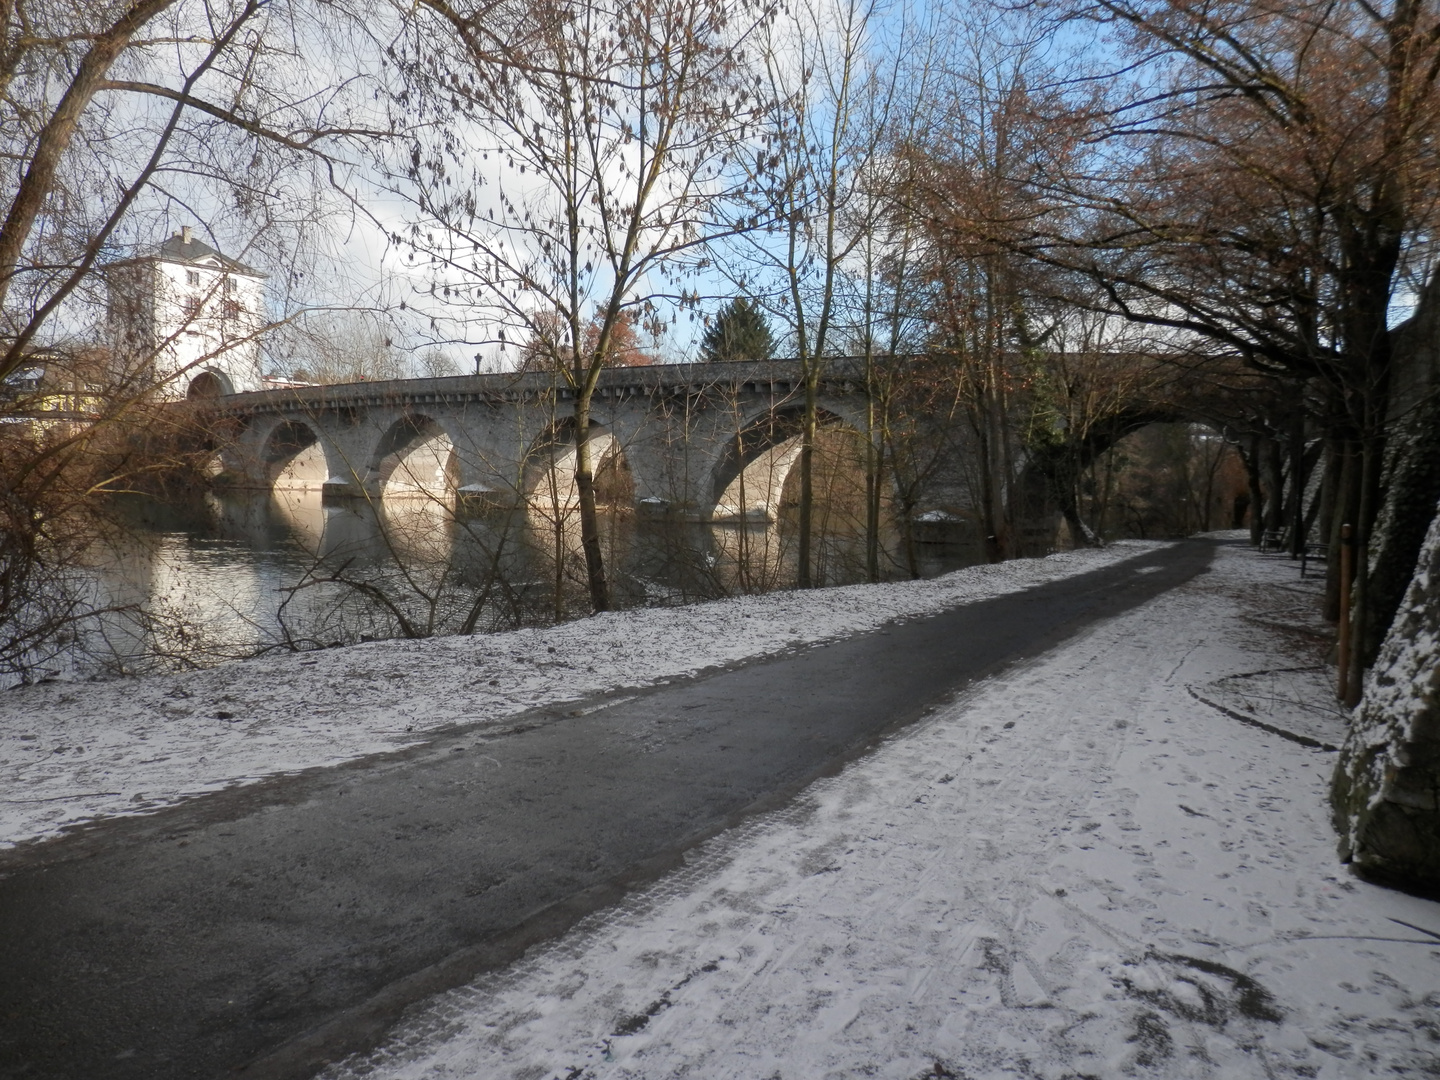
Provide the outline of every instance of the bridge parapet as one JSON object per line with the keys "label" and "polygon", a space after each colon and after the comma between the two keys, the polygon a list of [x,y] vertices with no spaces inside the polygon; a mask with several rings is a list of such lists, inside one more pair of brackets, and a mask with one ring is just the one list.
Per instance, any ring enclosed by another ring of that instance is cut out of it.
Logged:
{"label": "bridge parapet", "polygon": [[[437,378],[371,381],[286,388],[225,395],[212,401],[215,415],[242,416],[272,412],[313,411],[376,406],[523,402],[547,399],[566,402],[574,397],[562,377],[546,372],[506,372]],[[599,400],[630,394],[671,396],[723,388],[789,392],[800,387],[801,367],[797,359],[711,363],[688,363],[606,368],[601,374],[595,396]],[[821,383],[845,393],[863,392],[864,360],[859,357],[828,358]]]}

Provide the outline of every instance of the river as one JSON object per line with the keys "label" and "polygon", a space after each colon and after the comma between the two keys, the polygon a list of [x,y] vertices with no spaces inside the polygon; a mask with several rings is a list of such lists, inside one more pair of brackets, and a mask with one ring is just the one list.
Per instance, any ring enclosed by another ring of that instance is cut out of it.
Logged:
{"label": "river", "polygon": [[[117,526],[88,562],[97,605],[121,609],[94,622],[66,653],[34,675],[116,673],[208,664],[277,648],[316,648],[380,638],[494,631],[583,616],[589,609],[577,514],[572,507],[555,514],[532,510],[456,515],[449,504],[426,496],[328,502],[316,491],[212,493],[178,504],[137,497],[116,503]],[[794,586],[796,571],[796,524],[793,508],[774,521],[699,525],[628,511],[602,511],[603,549],[615,607],[682,603]],[[822,520],[813,561],[822,586],[865,581],[863,534],[853,526]],[[914,567],[923,577],[979,562],[979,552],[953,530],[930,530],[913,547]],[[882,579],[909,578],[912,569],[897,529],[885,530],[880,558]]]}

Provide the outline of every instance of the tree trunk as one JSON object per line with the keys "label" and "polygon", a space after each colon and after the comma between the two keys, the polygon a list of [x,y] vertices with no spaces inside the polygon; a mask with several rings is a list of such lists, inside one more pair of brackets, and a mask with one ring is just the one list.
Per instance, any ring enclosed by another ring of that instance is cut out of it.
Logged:
{"label": "tree trunk", "polygon": [[1340,482],[1341,460],[1337,457],[1333,440],[1322,441],[1322,478],[1318,506],[1317,535],[1321,543],[1329,544],[1334,520],[1336,498]]}
{"label": "tree trunk", "polygon": [[902,541],[908,574],[912,580],[919,580],[921,575],[916,544],[914,523],[915,501],[911,499],[904,499],[901,506],[902,511],[901,518]]}
{"label": "tree trunk", "polygon": [[1249,442],[1248,453],[1242,443],[1240,447],[1241,457],[1246,471],[1250,501],[1250,541],[1252,546],[1258,547],[1263,537],[1264,525],[1263,517],[1264,499],[1259,465],[1260,445],[1260,435],[1251,435]]}
{"label": "tree trunk", "polygon": [[554,447],[551,447],[551,457],[546,475],[546,483],[550,499],[551,521],[554,529],[552,541],[553,571],[553,585],[552,606],[553,616],[557,624],[565,619],[564,581],[566,557],[564,519],[568,511],[560,499],[559,479],[557,474]]}
{"label": "tree trunk", "polygon": [[582,549],[584,553],[592,612],[596,613],[610,610],[611,604],[601,545],[591,453],[589,398],[586,393],[577,393],[574,410],[576,457],[576,482],[580,508]]}
{"label": "tree trunk", "polygon": [[1341,529],[1346,524],[1354,525],[1354,514],[1358,507],[1359,456],[1354,441],[1342,438],[1334,440],[1334,453],[1339,463],[1332,508],[1332,518],[1327,539],[1328,546],[1327,573],[1323,616],[1332,623],[1338,621],[1340,614],[1340,585]]}
{"label": "tree trunk", "polygon": [[798,532],[797,588],[808,589],[814,586],[811,552],[814,497],[813,474],[814,447],[817,422],[817,409],[819,357],[810,357],[805,374],[805,395],[800,460],[800,498]]}
{"label": "tree trunk", "polygon": [[974,426],[977,432],[980,485],[981,528],[987,562],[996,563],[1004,558],[999,541],[999,528],[997,520],[997,509],[1000,500],[997,490],[998,465],[995,461],[988,414],[981,406],[971,406],[982,409]]}
{"label": "tree trunk", "polygon": [[882,401],[878,419],[876,401],[879,393],[874,371],[873,357],[867,348],[866,361],[866,424],[865,559],[867,581],[879,582],[879,540],[883,461],[887,405]]}
{"label": "tree trunk", "polygon": [[1071,464],[1067,463],[1056,470],[1052,477],[1052,482],[1055,498],[1070,531],[1073,545],[1077,548],[1099,547],[1099,542],[1094,532],[1086,525],[1081,516],[1076,495],[1076,483],[1075,470]]}
{"label": "tree trunk", "polygon": [[1284,485],[1283,458],[1278,444],[1270,437],[1262,437],[1260,442],[1262,469],[1262,480],[1265,498],[1264,511],[1264,531],[1271,533],[1278,533],[1284,527]]}
{"label": "tree trunk", "polygon": [[1306,540],[1304,499],[1308,480],[1305,458],[1305,413],[1304,408],[1305,384],[1303,380],[1297,380],[1297,391],[1290,419],[1289,442],[1290,471],[1291,475],[1290,498],[1286,516],[1291,528],[1289,550],[1291,558],[1298,558],[1303,552]]}

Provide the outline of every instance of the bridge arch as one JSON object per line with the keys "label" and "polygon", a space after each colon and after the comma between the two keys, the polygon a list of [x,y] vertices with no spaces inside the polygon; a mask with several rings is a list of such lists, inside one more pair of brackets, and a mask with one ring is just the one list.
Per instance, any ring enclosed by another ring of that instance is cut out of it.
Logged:
{"label": "bridge arch", "polygon": [[260,456],[266,485],[273,490],[290,491],[322,490],[329,476],[328,463],[324,445],[316,428],[302,420],[282,420],[273,426],[264,439]]}
{"label": "bridge arch", "polygon": [[431,416],[421,413],[406,413],[388,425],[377,441],[366,464],[364,486],[366,491],[381,498],[412,496],[448,499],[457,488],[458,463],[454,444],[446,427]]}
{"label": "bridge arch", "polygon": [[[711,471],[709,518],[714,521],[776,521],[783,505],[798,498],[798,493],[786,493],[787,486],[793,486],[792,475],[800,457],[804,418],[803,407],[797,404],[786,408],[769,408],[757,412],[723,446]],[[817,452],[823,456],[843,454],[847,441],[863,445],[864,433],[838,410],[822,407],[817,410]]]}
{"label": "bridge arch", "polygon": [[[1071,542],[1078,547],[1100,542],[1092,524],[1098,529],[1102,523],[1087,521],[1081,503],[1082,476],[1108,452],[1129,439],[1157,426],[1187,428],[1191,440],[1197,438],[1197,429],[1208,429],[1209,437],[1235,446],[1245,460],[1240,444],[1248,429],[1243,417],[1227,416],[1222,403],[1203,399],[1155,405],[1144,402],[1118,410],[1091,426],[1080,438],[1033,447],[1023,460],[1016,481],[1013,498],[1018,554],[1037,554],[1052,549],[1057,542],[1058,522],[1063,521]],[[1219,512],[1209,505],[1204,513]]]}
{"label": "bridge arch", "polygon": [[[532,444],[526,456],[523,473],[523,498],[530,507],[551,509],[562,513],[579,506],[579,493],[576,478],[578,454],[575,444],[575,422],[573,417],[565,417],[548,426]],[[590,423],[590,449],[597,504],[626,509],[633,506],[635,488],[630,466],[619,439],[611,427],[593,419]]]}
{"label": "bridge arch", "polygon": [[211,368],[199,370],[189,383],[186,393],[187,400],[211,401],[235,393],[233,382],[224,372]]}

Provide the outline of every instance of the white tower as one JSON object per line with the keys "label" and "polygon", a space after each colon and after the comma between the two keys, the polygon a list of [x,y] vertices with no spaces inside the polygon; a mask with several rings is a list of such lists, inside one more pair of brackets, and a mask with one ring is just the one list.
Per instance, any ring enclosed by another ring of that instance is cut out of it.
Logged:
{"label": "white tower", "polygon": [[163,397],[176,398],[212,396],[261,389],[260,332],[264,324],[263,285],[266,275],[220,253],[194,237],[189,225],[160,245],[159,250],[109,273],[109,317],[118,355],[129,372],[157,383]]}

